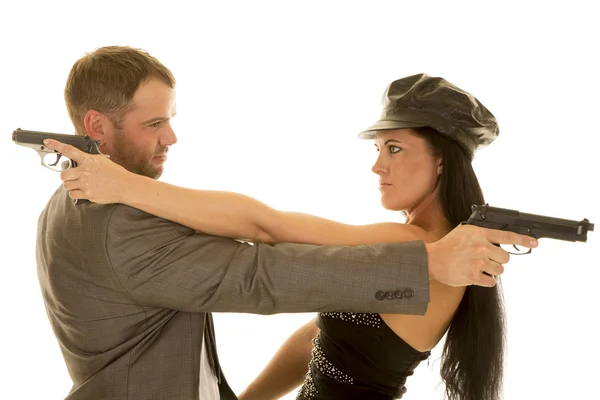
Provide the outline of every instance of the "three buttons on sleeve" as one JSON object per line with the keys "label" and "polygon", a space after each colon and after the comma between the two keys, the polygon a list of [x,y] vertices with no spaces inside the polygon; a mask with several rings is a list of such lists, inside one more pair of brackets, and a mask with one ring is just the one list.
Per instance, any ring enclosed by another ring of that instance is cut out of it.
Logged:
{"label": "three buttons on sleeve", "polygon": [[379,300],[410,299],[415,295],[413,289],[409,288],[405,288],[404,290],[386,291],[378,291],[374,296]]}

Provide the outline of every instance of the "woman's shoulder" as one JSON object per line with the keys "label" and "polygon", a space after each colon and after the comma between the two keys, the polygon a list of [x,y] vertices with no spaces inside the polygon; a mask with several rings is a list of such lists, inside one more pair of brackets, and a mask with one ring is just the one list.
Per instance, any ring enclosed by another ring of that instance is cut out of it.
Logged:
{"label": "woman's shoulder", "polygon": [[427,243],[436,241],[440,239],[449,232],[446,230],[428,230],[413,224],[393,222],[385,222],[379,224],[383,229],[387,230],[391,238],[398,237],[407,238],[411,238],[414,240],[421,240]]}

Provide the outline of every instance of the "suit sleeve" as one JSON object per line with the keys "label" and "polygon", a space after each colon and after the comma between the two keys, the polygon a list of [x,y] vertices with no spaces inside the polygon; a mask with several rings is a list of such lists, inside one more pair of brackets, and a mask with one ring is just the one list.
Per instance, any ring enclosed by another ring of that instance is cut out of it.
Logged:
{"label": "suit sleeve", "polygon": [[423,242],[417,242],[353,246],[324,246],[300,244],[280,244],[274,245],[241,243],[232,239],[207,235],[124,205],[115,205],[107,225],[106,250],[110,265],[122,287],[136,303],[147,306],[167,308],[191,312],[229,312],[263,314],[331,311],[390,313],[424,315],[429,301],[429,283],[426,254]]}

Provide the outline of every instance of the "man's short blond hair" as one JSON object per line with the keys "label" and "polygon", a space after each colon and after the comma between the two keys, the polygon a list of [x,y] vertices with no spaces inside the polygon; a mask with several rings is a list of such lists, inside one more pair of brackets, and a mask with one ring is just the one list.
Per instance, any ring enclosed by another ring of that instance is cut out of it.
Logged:
{"label": "man's short blond hair", "polygon": [[114,124],[119,128],[125,115],[131,108],[134,95],[141,84],[151,79],[158,79],[174,89],[176,82],[172,72],[159,61],[144,50],[125,46],[109,46],[99,48],[77,60],[69,73],[64,92],[64,96],[70,118],[78,135],[85,135],[84,116],[90,110],[95,110],[107,115]]}

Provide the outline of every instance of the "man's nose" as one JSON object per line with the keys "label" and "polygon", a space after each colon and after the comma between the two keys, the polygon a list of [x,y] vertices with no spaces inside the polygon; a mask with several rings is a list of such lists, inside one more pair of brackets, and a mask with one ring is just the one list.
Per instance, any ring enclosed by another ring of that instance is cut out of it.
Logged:
{"label": "man's nose", "polygon": [[175,144],[177,141],[177,137],[172,127],[170,125],[169,128],[165,130],[161,136],[160,140],[160,144],[164,146],[169,146]]}

